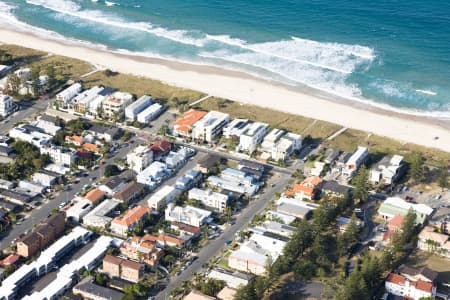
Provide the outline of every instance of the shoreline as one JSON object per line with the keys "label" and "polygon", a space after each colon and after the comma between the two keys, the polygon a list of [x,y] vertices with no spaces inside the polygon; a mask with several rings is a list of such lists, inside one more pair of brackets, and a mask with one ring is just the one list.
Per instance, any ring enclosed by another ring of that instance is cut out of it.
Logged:
{"label": "shoreline", "polygon": [[57,41],[43,38],[37,35],[8,29],[0,29],[0,43],[13,44],[78,59],[119,72],[155,79],[174,86],[200,91],[206,94],[239,102],[290,113],[321,120],[347,127],[395,139],[401,141],[439,149],[450,152],[450,122],[442,119],[403,113],[385,109],[372,105],[337,97],[308,87],[295,87],[272,81],[265,80],[243,72],[225,69],[213,66],[191,64],[159,58],[152,58],[120,53]]}

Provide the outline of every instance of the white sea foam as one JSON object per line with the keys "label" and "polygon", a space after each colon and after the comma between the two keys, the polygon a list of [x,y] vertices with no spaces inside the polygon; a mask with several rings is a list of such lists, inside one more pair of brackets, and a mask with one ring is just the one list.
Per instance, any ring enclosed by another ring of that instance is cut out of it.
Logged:
{"label": "white sea foam", "polygon": [[415,91],[419,93],[420,93],[433,96],[437,95],[437,93],[429,90],[416,89]]}
{"label": "white sea foam", "polygon": [[239,47],[244,46],[248,43],[247,42],[243,40],[236,38],[232,38],[231,36],[227,35],[212,35],[206,34],[206,38],[213,41],[216,41],[221,43]]}
{"label": "white sea foam", "polygon": [[[54,0],[27,0],[27,3],[41,6],[62,14],[93,22],[115,27],[117,28],[130,29],[144,32],[176,42],[189,45],[193,45],[199,47],[203,47],[207,39],[191,37],[192,33],[185,30],[171,30],[161,27],[155,27],[153,24],[144,22],[131,22],[124,20],[117,16],[110,15],[106,15],[102,12],[97,10],[79,10],[79,6],[70,5],[71,1],[57,0],[58,5],[54,5]],[[64,3],[68,5],[63,6]]]}
{"label": "white sea foam", "polygon": [[117,3],[108,1],[105,1],[105,4],[108,6],[114,6],[119,5]]}

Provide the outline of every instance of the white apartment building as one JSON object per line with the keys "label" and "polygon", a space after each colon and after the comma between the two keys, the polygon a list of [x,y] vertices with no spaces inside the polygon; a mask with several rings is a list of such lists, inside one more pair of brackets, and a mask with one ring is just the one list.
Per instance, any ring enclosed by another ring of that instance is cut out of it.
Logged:
{"label": "white apartment building", "polygon": [[250,154],[254,152],[259,144],[261,143],[264,137],[268,132],[269,128],[268,124],[259,122],[254,122],[254,123],[247,125],[244,132],[240,136],[240,142],[237,148],[240,151],[245,151]]}
{"label": "white apartment building", "polygon": [[129,105],[125,108],[125,116],[126,120],[131,121],[135,121],[138,114],[145,110],[148,107],[153,104],[152,97],[151,97],[147,95],[144,95],[137,100]]}
{"label": "white apartment building", "polygon": [[424,298],[430,298],[436,296],[436,287],[432,283],[421,280],[413,281],[406,278],[399,274],[391,273],[385,282],[385,288],[387,292],[400,297],[410,299],[418,300]]}
{"label": "white apartment building", "polygon": [[62,105],[67,105],[77,94],[81,92],[82,88],[81,84],[79,83],[75,83],[71,85],[71,86],[57,94],[56,96],[56,100],[61,102],[64,104]]}
{"label": "white apartment building", "polygon": [[12,128],[9,132],[10,137],[30,143],[36,146],[36,147],[40,147],[47,144],[51,141],[52,137],[51,135],[45,134],[38,131],[33,131],[29,130],[22,126],[18,127],[16,127]]}
{"label": "white apartment building", "polygon": [[162,111],[163,107],[159,103],[155,103],[148,107],[137,115],[137,121],[143,124],[146,124],[158,117],[159,115]]}
{"label": "white apartment building", "polygon": [[112,94],[112,95],[105,98],[102,103],[103,112],[106,117],[110,117],[115,113],[119,113],[124,110],[126,106],[127,106],[133,101],[133,97],[131,94],[127,93],[120,92],[116,92]]}
{"label": "white apartment building", "polygon": [[71,104],[73,104],[73,107],[77,112],[84,113],[89,109],[90,104],[104,89],[103,87],[95,86],[81,93],[80,93],[72,99]]}
{"label": "white apartment building", "polygon": [[145,185],[151,189],[155,188],[158,184],[159,185],[168,174],[168,172],[167,168],[165,164],[157,161],[154,162],[150,164],[150,165],[137,175],[136,180],[137,182]]}
{"label": "white apartment building", "polygon": [[192,132],[192,138],[195,140],[199,140],[207,142],[212,142],[214,138],[221,134],[223,128],[229,121],[229,115],[227,114],[215,111],[211,111],[201,119],[194,124]]}
{"label": "white apartment building", "polygon": [[199,201],[204,205],[208,207],[214,208],[216,210],[220,212],[224,212],[226,207],[227,207],[229,197],[226,195],[221,193],[215,192],[209,189],[207,190],[203,190],[196,188],[194,188],[189,191],[188,195],[188,199],[198,200]]}
{"label": "white apartment building", "polygon": [[137,173],[141,172],[151,164],[153,160],[153,152],[146,146],[137,146],[132,152],[128,153],[126,157],[129,168],[133,170]]}
{"label": "white apartment building", "polygon": [[163,208],[169,203],[176,199],[181,193],[181,191],[177,189],[173,186],[164,186],[158,191],[148,199],[148,206],[156,210],[159,210]]}
{"label": "white apartment building", "polygon": [[42,154],[48,154],[53,162],[59,164],[67,165],[70,166],[76,159],[76,152],[74,149],[61,147],[59,146],[50,145],[48,146],[44,146],[40,148],[41,155]]}
{"label": "white apartment building", "polygon": [[45,173],[37,172],[33,174],[32,179],[35,182],[43,186],[48,187],[52,186],[53,185],[56,183],[57,179],[56,177]]}
{"label": "white apartment building", "polygon": [[296,151],[301,149],[302,145],[302,139],[300,135],[289,132],[281,137],[277,143],[272,147],[271,158],[275,161],[283,160],[284,161],[291,155]]}
{"label": "white apartment building", "polygon": [[353,177],[358,169],[361,165],[367,158],[369,154],[367,148],[365,147],[358,146],[358,148],[346,162],[344,167],[342,171],[342,175],[345,177],[349,178]]}
{"label": "white apartment building", "polygon": [[265,136],[260,148],[264,152],[271,153],[273,148],[282,136],[286,134],[286,131],[279,129],[273,129]]}
{"label": "white apartment building", "polygon": [[8,95],[0,95],[0,116],[5,117],[12,113],[15,107],[13,100],[13,98]]}
{"label": "white apartment building", "polygon": [[223,136],[228,139],[232,137],[233,136],[240,137],[242,133],[246,130],[246,126],[248,125],[249,121],[248,119],[233,119],[228,125],[224,127],[223,132]]}
{"label": "white apartment building", "polygon": [[207,223],[207,221],[211,214],[211,212],[203,209],[197,208],[190,206],[183,207],[179,206],[174,206],[173,203],[169,203],[165,211],[165,220],[171,222],[178,222],[186,224],[197,227],[201,227],[202,225]]}
{"label": "white apartment building", "polygon": [[406,165],[403,160],[403,157],[398,155],[391,156],[385,156],[375,167],[371,169],[369,179],[370,183],[375,184],[379,184],[381,183],[385,185],[390,185],[396,182],[405,173],[406,169]]}

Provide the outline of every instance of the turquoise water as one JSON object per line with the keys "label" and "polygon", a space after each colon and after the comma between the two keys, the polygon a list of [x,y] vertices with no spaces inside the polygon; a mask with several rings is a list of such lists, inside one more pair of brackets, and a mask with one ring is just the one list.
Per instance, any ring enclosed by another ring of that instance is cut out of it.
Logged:
{"label": "turquoise water", "polygon": [[305,85],[351,99],[438,116],[450,116],[450,2],[433,0],[360,1],[302,0],[146,0],[116,0],[112,2],[84,0],[0,0],[0,17],[14,25],[40,31],[46,34],[57,33],[68,38],[105,46],[114,50],[156,57],[161,57],[199,64],[206,64],[241,70],[253,74],[292,85]]}

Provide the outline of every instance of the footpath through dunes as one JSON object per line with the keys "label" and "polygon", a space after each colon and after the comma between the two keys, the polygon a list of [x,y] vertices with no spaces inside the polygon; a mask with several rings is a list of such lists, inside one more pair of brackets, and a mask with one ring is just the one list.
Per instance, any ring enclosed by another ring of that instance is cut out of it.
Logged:
{"label": "footpath through dunes", "polygon": [[121,73],[130,74],[156,79],[169,84],[203,92],[205,94],[304,116],[337,124],[346,127],[360,130],[406,142],[434,148],[450,152],[450,131],[447,123],[439,123],[432,119],[413,116],[367,107],[367,109],[353,106],[348,102],[326,100],[335,98],[330,96],[326,98],[307,93],[312,91],[293,88],[256,78],[240,72],[228,71],[213,67],[192,65],[159,59],[150,59],[119,54],[47,40],[28,34],[2,29],[0,33],[0,42],[14,44],[83,60]]}

